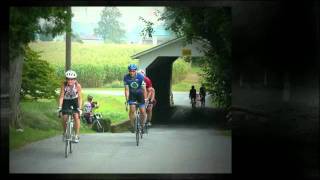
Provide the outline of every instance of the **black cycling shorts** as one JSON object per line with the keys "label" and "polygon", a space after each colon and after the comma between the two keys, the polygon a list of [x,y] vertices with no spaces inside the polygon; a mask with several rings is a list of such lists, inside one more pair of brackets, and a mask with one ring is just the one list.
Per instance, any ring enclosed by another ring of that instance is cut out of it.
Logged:
{"label": "black cycling shorts", "polygon": [[128,102],[130,106],[133,102],[136,102],[141,105],[144,105],[145,103],[144,97],[142,93],[134,93],[136,94],[132,93],[129,93],[129,102]]}
{"label": "black cycling shorts", "polygon": [[77,110],[79,107],[78,102],[78,98],[73,98],[75,99],[65,99],[63,100],[62,109],[62,114],[65,115],[68,113],[66,111],[71,109],[71,105],[73,108],[73,113],[78,113],[78,110]]}

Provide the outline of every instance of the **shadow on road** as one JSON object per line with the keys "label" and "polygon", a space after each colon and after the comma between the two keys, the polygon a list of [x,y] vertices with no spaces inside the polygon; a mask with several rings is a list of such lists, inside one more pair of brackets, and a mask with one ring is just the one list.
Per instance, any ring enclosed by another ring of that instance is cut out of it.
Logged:
{"label": "shadow on road", "polygon": [[211,127],[219,129],[226,129],[224,130],[230,129],[227,125],[226,112],[227,114],[226,110],[222,109],[212,108],[194,108],[183,106],[174,106],[158,114],[158,116],[154,117],[154,121],[153,119],[154,124],[168,124],[172,126],[175,125],[188,125],[200,127]]}

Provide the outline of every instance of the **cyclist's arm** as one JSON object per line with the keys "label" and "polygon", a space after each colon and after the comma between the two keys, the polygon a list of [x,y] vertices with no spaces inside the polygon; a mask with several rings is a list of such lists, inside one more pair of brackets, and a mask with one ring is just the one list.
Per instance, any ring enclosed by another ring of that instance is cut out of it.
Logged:
{"label": "cyclist's arm", "polygon": [[147,99],[148,95],[147,97],[147,93],[146,86],[143,84],[142,86],[144,99]]}
{"label": "cyclist's arm", "polygon": [[63,83],[60,90],[59,102],[58,107],[62,107],[64,95],[64,83]]}
{"label": "cyclist's arm", "polygon": [[82,89],[80,84],[78,82],[77,90],[78,88],[78,101],[79,109],[82,109]]}
{"label": "cyclist's arm", "polygon": [[153,87],[149,87],[151,88],[148,88],[148,99],[152,99],[151,100],[152,103],[154,100],[155,95],[155,91]]}
{"label": "cyclist's arm", "polygon": [[128,101],[129,93],[129,86],[127,85],[125,85],[125,95],[126,103]]}
{"label": "cyclist's arm", "polygon": [[151,98],[151,94],[152,92],[151,91],[152,87],[148,87],[150,88],[147,88],[147,99],[150,99]]}

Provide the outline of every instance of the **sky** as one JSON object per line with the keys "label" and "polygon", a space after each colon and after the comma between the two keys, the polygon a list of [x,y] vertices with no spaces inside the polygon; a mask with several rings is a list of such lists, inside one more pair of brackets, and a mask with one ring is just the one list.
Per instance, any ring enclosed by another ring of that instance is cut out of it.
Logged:
{"label": "sky", "polygon": [[[122,7],[117,7],[120,11],[122,15],[122,17],[118,20],[123,24],[123,28],[127,31],[132,31],[137,24],[141,24],[143,23],[139,20],[139,16],[141,16],[147,20],[151,21],[156,23],[157,17],[152,13],[158,10],[163,11],[165,7],[156,6],[158,7],[152,7],[144,6],[146,7],[128,6],[120,6]],[[72,21],[76,22],[93,23],[97,23],[100,19],[100,14],[104,7],[92,7],[94,6],[86,7],[80,7],[76,6],[78,7],[72,7],[72,12],[74,15]]]}

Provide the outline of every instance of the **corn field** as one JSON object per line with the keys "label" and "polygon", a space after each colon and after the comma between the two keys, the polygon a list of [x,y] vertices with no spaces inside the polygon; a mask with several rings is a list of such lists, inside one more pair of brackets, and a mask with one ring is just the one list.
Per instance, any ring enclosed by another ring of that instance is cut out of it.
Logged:
{"label": "corn field", "polygon": [[[138,64],[138,60],[133,60],[130,56],[152,47],[151,45],[113,44],[100,44],[90,43],[84,44],[73,42],[72,45],[72,59],[71,61],[73,70],[77,72],[78,76],[78,81],[81,83],[82,87],[89,88],[94,88],[108,86],[116,87],[118,86],[122,87],[123,76],[127,73],[127,64],[134,63]],[[30,48],[35,51],[41,52],[41,59],[45,60],[51,64],[55,69],[58,77],[62,80],[64,79],[65,63],[65,42],[34,42],[29,44]],[[191,68],[189,63],[187,63],[181,59],[178,59],[173,66],[173,83],[176,83],[184,79],[186,74]]]}

